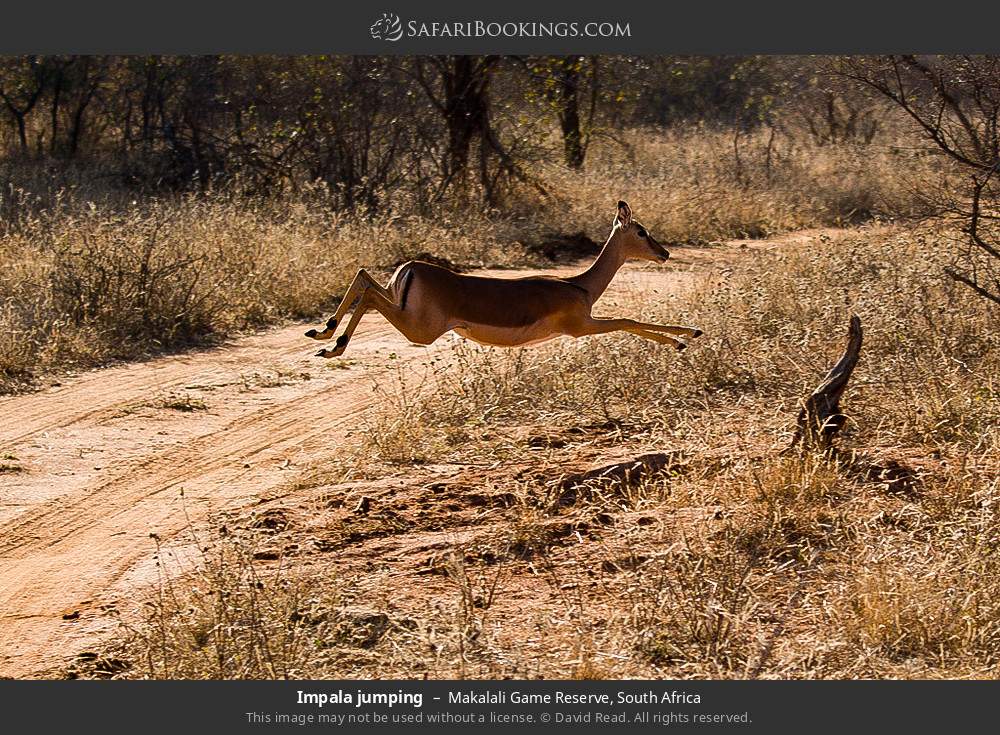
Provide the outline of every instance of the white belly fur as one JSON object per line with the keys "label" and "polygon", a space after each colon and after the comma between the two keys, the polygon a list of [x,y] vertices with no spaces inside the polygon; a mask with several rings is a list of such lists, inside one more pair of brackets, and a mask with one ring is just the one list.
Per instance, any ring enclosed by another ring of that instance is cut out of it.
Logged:
{"label": "white belly fur", "polygon": [[558,331],[541,336],[532,334],[530,330],[519,328],[479,327],[465,325],[460,327],[454,327],[452,331],[461,336],[477,343],[490,346],[524,346],[537,344],[548,341],[561,335]]}

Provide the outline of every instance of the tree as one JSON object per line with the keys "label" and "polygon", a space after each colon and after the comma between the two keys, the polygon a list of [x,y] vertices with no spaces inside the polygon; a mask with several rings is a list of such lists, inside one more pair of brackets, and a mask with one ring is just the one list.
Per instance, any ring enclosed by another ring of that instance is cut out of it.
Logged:
{"label": "tree", "polygon": [[478,179],[486,203],[495,204],[499,188],[505,180],[514,179],[530,184],[545,195],[545,189],[524,172],[518,162],[501,141],[492,121],[491,90],[494,75],[502,60],[500,56],[451,56],[417,57],[413,61],[415,78],[442,119],[446,133],[442,180],[436,195],[440,197],[453,186],[464,190],[470,182],[468,177],[474,142],[478,148]]}
{"label": "tree", "polygon": [[42,57],[31,56],[4,58],[0,72],[0,97],[7,111],[15,121],[22,153],[27,154],[29,150],[26,119],[38,103],[46,89],[49,79],[49,70]]}
{"label": "tree", "polygon": [[47,57],[43,63],[49,69],[47,74],[49,89],[48,95],[50,112],[49,149],[52,154],[73,157],[77,154],[85,131],[88,109],[100,90],[108,70],[108,58],[96,56],[67,56],[63,57]]}
{"label": "tree", "polygon": [[546,101],[551,108],[558,123],[562,137],[564,161],[570,169],[580,169],[584,163],[594,125],[600,90],[598,82],[599,61],[597,56],[546,56],[529,63],[529,67],[533,77],[541,83]]}
{"label": "tree", "polygon": [[949,276],[987,299],[1000,305],[1000,58],[993,56],[934,56],[895,55],[876,58],[848,58],[843,63],[842,74],[871,88],[889,100],[912,120],[929,140],[965,174],[968,185],[960,199],[948,198],[940,203],[943,209],[963,219],[967,247],[956,254],[955,260],[946,270]]}

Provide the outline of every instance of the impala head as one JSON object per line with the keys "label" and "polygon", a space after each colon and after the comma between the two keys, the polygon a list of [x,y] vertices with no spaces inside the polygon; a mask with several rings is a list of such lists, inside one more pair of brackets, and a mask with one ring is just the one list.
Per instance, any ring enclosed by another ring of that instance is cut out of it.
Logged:
{"label": "impala head", "polygon": [[618,247],[627,259],[647,260],[660,263],[664,262],[670,257],[668,251],[656,240],[649,233],[643,225],[632,219],[632,210],[625,201],[619,201],[610,240],[614,246]]}

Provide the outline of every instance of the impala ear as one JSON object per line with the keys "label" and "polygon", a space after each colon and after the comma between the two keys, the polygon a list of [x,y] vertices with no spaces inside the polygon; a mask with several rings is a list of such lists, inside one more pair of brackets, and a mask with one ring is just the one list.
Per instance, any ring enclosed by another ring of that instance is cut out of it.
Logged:
{"label": "impala ear", "polygon": [[616,220],[623,228],[632,222],[632,212],[630,206],[623,200],[619,200],[617,207],[617,213]]}

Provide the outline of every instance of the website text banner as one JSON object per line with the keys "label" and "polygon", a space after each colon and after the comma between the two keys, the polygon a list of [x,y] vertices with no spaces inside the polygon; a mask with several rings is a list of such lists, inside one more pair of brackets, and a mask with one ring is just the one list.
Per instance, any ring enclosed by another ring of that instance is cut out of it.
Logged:
{"label": "website text banner", "polygon": [[325,731],[376,732],[471,732],[473,728],[512,733],[537,730],[580,733],[649,732],[841,733],[846,732],[984,732],[995,726],[995,706],[1000,685],[993,682],[693,682],[658,681],[560,682],[551,681],[505,682],[306,681],[300,682],[35,682],[15,681],[0,683],[5,732],[95,731],[105,733],[131,733]]}
{"label": "website text banner", "polygon": [[460,0],[380,0],[376,3],[348,3],[323,0],[212,2],[185,0],[153,4],[122,0],[51,2],[8,4],[0,28],[0,53],[349,54],[683,54],[949,52],[1000,52],[1000,4],[963,0],[941,3],[842,0],[836,3],[808,3],[777,0],[750,2],[730,0],[615,3],[587,0],[536,2],[510,0],[500,3],[472,3]]}

